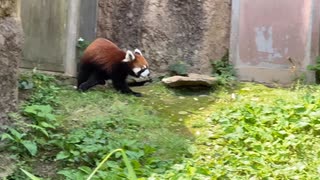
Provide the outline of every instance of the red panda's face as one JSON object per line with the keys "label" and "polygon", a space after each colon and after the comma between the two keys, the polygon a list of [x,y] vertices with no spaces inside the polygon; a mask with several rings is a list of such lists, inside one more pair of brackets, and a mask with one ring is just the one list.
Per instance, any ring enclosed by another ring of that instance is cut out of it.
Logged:
{"label": "red panda's face", "polygon": [[133,54],[131,51],[127,51],[126,60],[125,58],[124,62],[128,62],[130,67],[131,68],[133,72],[136,77],[144,78],[149,76],[150,74],[148,62],[146,60],[143,56],[140,50],[136,49]]}

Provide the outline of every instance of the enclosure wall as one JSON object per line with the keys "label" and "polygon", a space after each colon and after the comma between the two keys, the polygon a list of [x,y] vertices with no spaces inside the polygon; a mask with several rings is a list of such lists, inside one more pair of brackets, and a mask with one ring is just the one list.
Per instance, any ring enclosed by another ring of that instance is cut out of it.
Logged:
{"label": "enclosure wall", "polygon": [[320,15],[319,0],[261,0],[232,0],[232,22],[231,45],[231,58],[236,66],[240,80],[264,82],[265,83],[278,83],[287,84],[298,78],[305,78],[310,82],[314,81],[314,77],[313,73],[307,70],[307,66],[313,63],[319,52],[319,27]]}
{"label": "enclosure wall", "polygon": [[190,66],[190,71],[208,74],[212,71],[210,61],[219,59],[228,52],[229,43],[231,8],[230,0],[180,0],[176,1],[170,0],[99,0],[99,6],[97,36],[108,38],[118,44],[121,48],[128,49],[140,48],[150,62],[153,72],[160,74],[167,72],[168,64],[174,64],[181,61]]}
{"label": "enclosure wall", "polygon": [[17,0],[1,0],[0,3],[0,134],[5,126],[3,125],[8,125],[9,123],[8,113],[16,111],[17,102],[18,98],[18,66],[21,59],[21,49],[23,41],[22,31],[20,21],[17,17]]}
{"label": "enclosure wall", "polygon": [[64,59],[66,51],[66,34],[68,11],[68,1],[62,0],[21,0],[21,16],[25,37],[25,43],[23,49],[23,60],[20,67],[29,68],[33,68],[37,67],[39,69],[58,72],[64,72]]}

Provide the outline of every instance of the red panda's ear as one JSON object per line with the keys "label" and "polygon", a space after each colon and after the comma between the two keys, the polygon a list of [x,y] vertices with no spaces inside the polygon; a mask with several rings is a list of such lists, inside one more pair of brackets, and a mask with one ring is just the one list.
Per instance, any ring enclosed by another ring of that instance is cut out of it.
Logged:
{"label": "red panda's ear", "polygon": [[133,53],[131,52],[133,51],[128,50],[126,53],[125,59],[121,61],[124,62],[130,62],[136,59],[135,58],[135,57]]}
{"label": "red panda's ear", "polygon": [[136,54],[138,54],[142,56],[142,54],[140,50],[139,49],[135,49],[134,52]]}

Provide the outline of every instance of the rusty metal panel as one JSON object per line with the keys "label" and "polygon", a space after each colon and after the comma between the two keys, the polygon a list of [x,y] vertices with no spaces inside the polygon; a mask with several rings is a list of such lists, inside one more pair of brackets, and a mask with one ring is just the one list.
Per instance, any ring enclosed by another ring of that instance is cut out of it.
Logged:
{"label": "rusty metal panel", "polygon": [[299,74],[304,73],[309,81],[314,81],[313,73],[306,71],[306,67],[313,62],[319,51],[319,0],[254,0],[233,0],[232,7],[231,57],[241,80],[254,81],[269,83],[277,82],[286,84],[291,82]]}

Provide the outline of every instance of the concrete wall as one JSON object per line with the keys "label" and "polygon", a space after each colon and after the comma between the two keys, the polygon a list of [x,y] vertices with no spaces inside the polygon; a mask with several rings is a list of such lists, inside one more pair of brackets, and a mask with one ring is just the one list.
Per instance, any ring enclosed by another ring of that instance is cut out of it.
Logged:
{"label": "concrete wall", "polygon": [[97,5],[97,0],[89,0],[91,1],[85,0],[81,0],[80,10],[79,25],[79,36],[85,39],[85,40],[92,41],[96,38],[97,22],[97,9],[98,3]]}
{"label": "concrete wall", "polygon": [[199,1],[189,0],[184,1],[156,0],[63,0],[23,0],[21,3],[21,16],[25,33],[26,41],[23,50],[24,59],[21,67],[28,68],[32,68],[37,67],[38,69],[65,73],[71,75],[76,75],[76,67],[78,60],[75,55],[76,39],[80,37],[90,41],[96,38],[96,36],[109,38],[124,49],[129,49],[140,48],[149,61],[154,74],[159,74],[166,73],[168,69],[168,65],[182,61],[190,67],[190,72],[198,72],[207,74],[211,74],[211,66],[210,61],[220,58],[228,52],[229,44],[229,35],[231,12],[231,5],[230,0],[203,0]]}
{"label": "concrete wall", "polygon": [[22,23],[25,35],[25,43],[23,49],[23,60],[21,66],[27,68],[32,68],[36,67],[39,69],[53,71],[64,72],[64,67],[63,62],[66,50],[66,34],[68,11],[68,1],[62,0],[40,0],[22,0],[21,5],[21,15]]}
{"label": "concrete wall", "polygon": [[[256,81],[268,83],[277,82],[286,84],[289,83],[301,73],[305,73],[309,81],[314,81],[313,73],[306,71],[306,67],[313,62],[319,51],[319,4],[319,0],[261,0],[233,0],[232,17],[231,55],[232,60],[235,64],[240,78],[242,80]],[[293,62],[289,62],[289,57]]]}
{"label": "concrete wall", "polygon": [[21,3],[21,16],[25,37],[25,43],[23,49],[23,60],[20,67],[33,69],[34,68],[47,71],[60,72],[74,76],[76,73],[76,55],[75,57],[76,46],[79,30],[78,26],[79,22],[80,6],[80,0],[67,0],[69,1],[61,0],[23,0]]}
{"label": "concrete wall", "polygon": [[8,125],[9,123],[7,114],[16,110],[18,88],[17,90],[18,74],[18,65],[21,60],[21,49],[23,41],[22,31],[20,22],[19,18],[16,17],[17,13],[17,0],[2,0],[0,3],[0,133],[3,129],[4,125]]}
{"label": "concrete wall", "polygon": [[181,61],[190,66],[190,72],[198,72],[207,74],[211,74],[211,60],[219,59],[228,52],[229,44],[229,34],[231,14],[231,5],[230,0],[139,0],[99,0],[99,7],[98,26],[97,33],[98,37],[104,37],[112,40],[123,49],[129,49],[140,48],[150,63],[153,74],[159,74],[166,73],[168,69],[168,65]]}

